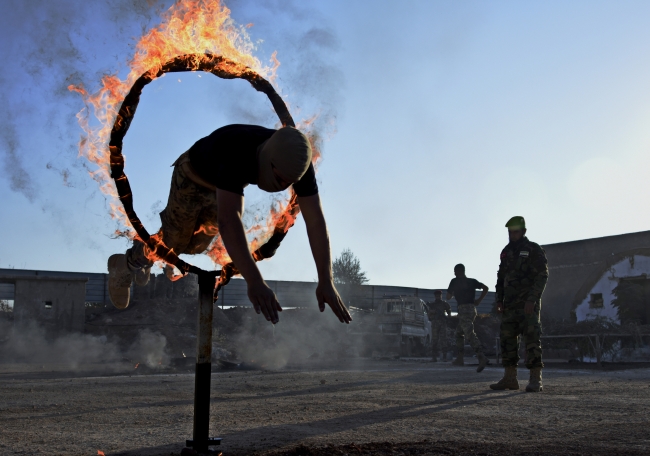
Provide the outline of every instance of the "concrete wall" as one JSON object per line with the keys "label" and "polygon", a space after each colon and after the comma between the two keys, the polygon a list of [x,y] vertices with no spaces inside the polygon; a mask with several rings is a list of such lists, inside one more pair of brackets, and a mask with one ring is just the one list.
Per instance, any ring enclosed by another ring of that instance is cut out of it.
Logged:
{"label": "concrete wall", "polygon": [[576,309],[588,299],[591,291],[607,271],[622,260],[637,255],[645,255],[650,253],[650,231],[553,244],[543,246],[548,258],[550,275],[548,285],[543,297],[542,313],[544,317],[549,318],[571,320],[576,319]]}
{"label": "concrete wall", "polygon": [[45,327],[48,332],[56,334],[68,332],[84,332],[85,320],[85,286],[87,279],[83,278],[57,278],[41,276],[37,278],[33,277],[18,279],[13,279],[15,284],[14,299],[14,324],[34,322]]}

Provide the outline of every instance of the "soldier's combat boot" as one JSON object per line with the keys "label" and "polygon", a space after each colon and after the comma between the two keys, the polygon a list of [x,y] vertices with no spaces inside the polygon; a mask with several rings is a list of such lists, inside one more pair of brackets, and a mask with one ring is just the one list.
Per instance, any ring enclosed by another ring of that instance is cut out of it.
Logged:
{"label": "soldier's combat boot", "polygon": [[542,378],[542,368],[540,367],[530,369],[530,373],[529,382],[526,388],[526,392],[539,392],[543,391]]}
{"label": "soldier's combat boot", "polygon": [[459,354],[453,362],[452,360],[452,365],[460,366],[464,366],[464,356],[461,354]]}
{"label": "soldier's combat boot", "polygon": [[489,385],[492,390],[519,390],[519,385],[517,377],[517,368],[514,366],[505,367],[504,377],[496,383]]}
{"label": "soldier's combat boot", "polygon": [[436,356],[432,356],[431,361],[432,362],[437,362],[438,360]]}
{"label": "soldier's combat boot", "polygon": [[109,282],[108,280],[109,297],[114,306],[119,309],[124,309],[128,306],[130,299],[130,288],[132,281],[132,274],[127,264],[126,254],[114,254],[109,257],[108,262]]}
{"label": "soldier's combat boot", "polygon": [[485,367],[489,364],[489,361],[487,357],[482,353],[481,352],[478,356],[479,363],[477,369],[475,370],[479,373],[483,371]]}
{"label": "soldier's combat boot", "polygon": [[145,267],[136,270],[133,274],[134,282],[135,280],[136,285],[141,286],[145,286],[148,284],[150,277],[151,267]]}

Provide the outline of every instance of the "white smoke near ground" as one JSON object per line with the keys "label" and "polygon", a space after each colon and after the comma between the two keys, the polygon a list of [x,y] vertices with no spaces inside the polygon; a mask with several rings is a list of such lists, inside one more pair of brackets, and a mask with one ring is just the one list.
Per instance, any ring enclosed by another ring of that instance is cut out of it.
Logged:
{"label": "white smoke near ground", "polygon": [[164,336],[146,329],[140,331],[135,341],[126,348],[122,348],[120,342],[103,336],[75,333],[63,334],[52,338],[43,327],[33,322],[14,326],[11,322],[0,320],[0,331],[3,335],[0,345],[0,363],[15,363],[60,364],[73,370],[86,365],[101,365],[101,369],[116,371],[124,368],[123,364],[127,363],[129,367],[136,363],[141,363],[151,368],[166,367],[169,362],[169,356],[166,351],[167,340]]}
{"label": "white smoke near ground", "polygon": [[142,363],[151,368],[164,367],[168,365],[170,358],[166,351],[167,340],[162,334],[145,329],[139,332],[137,339],[129,348],[126,352],[126,356],[132,360]]}
{"label": "white smoke near ground", "polygon": [[[352,338],[348,333],[349,327],[339,322],[328,307],[322,314],[315,305],[307,308],[287,309],[280,313],[280,322],[273,326],[261,315],[256,315],[252,308],[239,308],[226,310],[225,314],[236,324],[229,332],[227,345],[231,347],[230,358],[247,366],[272,370],[280,369],[290,366],[308,365],[313,366],[338,362],[344,359],[350,360],[356,358],[363,349],[358,340]],[[216,351],[216,357],[224,356],[223,351]]]}

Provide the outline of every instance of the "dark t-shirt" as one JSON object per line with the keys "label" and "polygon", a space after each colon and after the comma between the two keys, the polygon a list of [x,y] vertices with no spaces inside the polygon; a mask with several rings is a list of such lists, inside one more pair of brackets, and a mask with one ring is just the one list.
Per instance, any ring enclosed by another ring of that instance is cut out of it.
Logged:
{"label": "dark t-shirt", "polygon": [[[258,165],[257,154],[257,147],[272,136],[275,130],[259,126],[235,124],[222,127],[216,130],[208,136],[197,141],[189,150],[190,163],[199,176],[219,189],[239,194],[244,196],[244,188],[249,184],[257,184]],[[300,197],[312,196],[318,193],[314,167],[312,163],[300,180],[292,185],[296,193]]]}
{"label": "dark t-shirt", "polygon": [[452,292],[458,304],[474,304],[475,300],[475,290],[480,289],[485,286],[475,279],[469,278],[458,278],[458,277],[451,280],[448,288],[448,292]]}
{"label": "dark t-shirt", "polygon": [[428,313],[429,320],[440,320],[444,319],[446,313],[451,312],[451,308],[448,302],[441,299],[436,299],[435,301],[427,303]]}

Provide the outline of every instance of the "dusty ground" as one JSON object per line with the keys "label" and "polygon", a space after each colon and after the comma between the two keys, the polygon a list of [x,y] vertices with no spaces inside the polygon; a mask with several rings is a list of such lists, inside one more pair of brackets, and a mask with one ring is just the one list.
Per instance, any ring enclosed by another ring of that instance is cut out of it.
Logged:
{"label": "dusty ground", "polygon": [[[457,368],[441,363],[361,360],[345,366],[291,369],[273,372],[255,371],[223,371],[213,373],[212,434],[224,438],[221,449],[226,456],[262,453],[298,455],[353,454],[401,455],[414,454],[599,454],[650,454],[650,368],[602,371],[562,368],[545,369],[545,392],[536,395],[520,392],[493,392],[486,388],[490,381],[498,379],[502,370],[490,366],[479,375],[470,367]],[[99,449],[107,455],[178,455],[192,431],[193,373],[170,373],[154,375],[92,375],[98,366],[86,366],[74,375],[61,366],[1,366],[0,371],[0,454],[97,455]]]}

